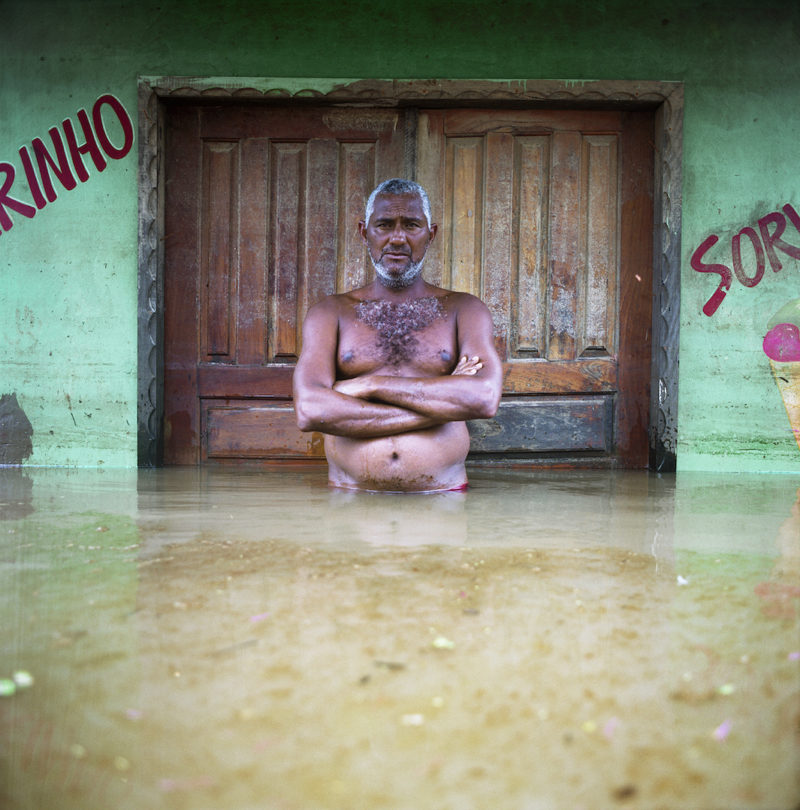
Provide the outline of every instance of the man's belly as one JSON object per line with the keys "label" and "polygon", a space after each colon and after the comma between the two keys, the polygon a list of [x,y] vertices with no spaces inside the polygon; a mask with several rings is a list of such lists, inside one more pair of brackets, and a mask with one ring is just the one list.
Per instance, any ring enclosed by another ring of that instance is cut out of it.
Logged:
{"label": "man's belly", "polygon": [[467,481],[464,463],[469,449],[469,435],[464,422],[451,422],[435,428],[373,439],[355,439],[329,435],[325,435],[325,449],[329,467],[329,482],[335,486],[373,491],[421,492],[449,490],[464,487]]}

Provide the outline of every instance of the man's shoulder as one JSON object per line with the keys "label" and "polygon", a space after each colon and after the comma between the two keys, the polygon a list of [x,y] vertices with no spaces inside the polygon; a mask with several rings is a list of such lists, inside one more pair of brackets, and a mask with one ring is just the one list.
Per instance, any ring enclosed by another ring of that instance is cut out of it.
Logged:
{"label": "man's shoulder", "polygon": [[453,307],[456,311],[477,309],[484,309],[487,307],[480,298],[470,293],[452,290],[442,290],[447,299],[447,304]]}
{"label": "man's shoulder", "polygon": [[459,331],[469,332],[491,329],[493,320],[489,307],[478,297],[470,293],[457,291],[451,291],[448,296],[446,307],[451,314],[458,326]]}
{"label": "man's shoulder", "polygon": [[326,296],[312,305],[308,311],[308,315],[319,317],[338,315],[354,307],[358,301],[351,291],[343,293],[335,293]]}

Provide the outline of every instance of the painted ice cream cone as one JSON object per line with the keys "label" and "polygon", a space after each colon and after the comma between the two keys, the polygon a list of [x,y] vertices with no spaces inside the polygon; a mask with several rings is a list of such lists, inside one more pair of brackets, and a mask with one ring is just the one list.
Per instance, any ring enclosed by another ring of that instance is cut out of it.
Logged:
{"label": "painted ice cream cone", "polygon": [[782,397],[787,414],[799,448],[800,448],[800,362],[781,362],[770,359],[771,366],[773,375]]}
{"label": "painted ice cream cone", "polygon": [[795,439],[800,449],[800,299],[788,303],[778,311],[768,324],[768,330],[763,343],[763,349],[769,358],[773,376],[781,394]]}

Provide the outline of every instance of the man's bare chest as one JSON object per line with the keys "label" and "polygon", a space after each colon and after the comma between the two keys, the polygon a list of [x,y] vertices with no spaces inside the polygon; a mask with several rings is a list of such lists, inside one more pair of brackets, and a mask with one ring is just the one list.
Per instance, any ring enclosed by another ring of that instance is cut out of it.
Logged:
{"label": "man's bare chest", "polygon": [[358,302],[340,321],[339,342],[337,356],[339,371],[345,376],[350,377],[381,370],[386,372],[440,375],[450,373],[457,360],[456,330],[454,319],[439,297],[431,296],[399,302],[392,302],[381,299]]}

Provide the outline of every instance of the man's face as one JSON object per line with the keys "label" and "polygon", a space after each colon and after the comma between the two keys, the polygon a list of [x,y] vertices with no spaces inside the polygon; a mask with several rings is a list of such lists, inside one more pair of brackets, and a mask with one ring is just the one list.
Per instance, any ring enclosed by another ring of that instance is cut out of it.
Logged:
{"label": "man's face", "polygon": [[359,222],[359,230],[367,246],[371,260],[380,279],[387,287],[400,288],[410,286],[419,274],[428,246],[436,234],[437,224],[428,225],[419,196],[415,194],[377,195],[369,223]]}

